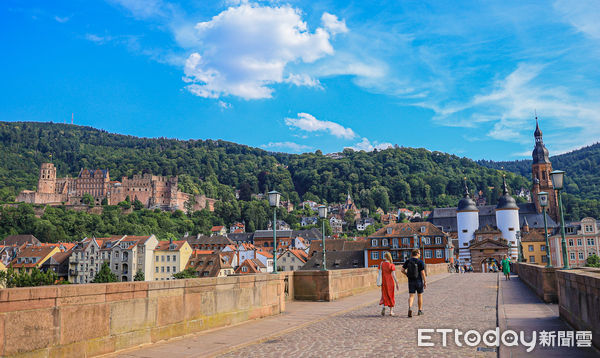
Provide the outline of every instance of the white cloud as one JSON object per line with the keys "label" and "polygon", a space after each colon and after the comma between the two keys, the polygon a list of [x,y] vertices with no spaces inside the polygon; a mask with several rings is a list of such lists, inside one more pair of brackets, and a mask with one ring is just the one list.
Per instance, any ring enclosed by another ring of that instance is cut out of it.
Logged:
{"label": "white cloud", "polygon": [[344,33],[349,32],[344,20],[340,21],[335,15],[325,12],[322,16],[321,20],[323,25],[325,29],[327,29],[330,34],[334,35],[340,33]]}
{"label": "white cloud", "polygon": [[437,113],[435,119],[445,125],[457,125],[467,127],[471,126],[467,118],[471,118],[473,122],[479,124],[483,122],[493,123],[492,128],[485,134],[493,139],[525,144],[529,144],[531,140],[530,130],[533,126],[534,109],[544,121],[551,121],[554,127],[558,129],[569,129],[571,135],[552,138],[556,151],[563,151],[596,142],[600,136],[600,103],[587,101],[573,95],[565,88],[544,82],[543,74],[546,66],[535,64],[520,63],[515,70],[504,78],[496,81],[490,90],[483,94],[477,95],[464,104],[435,108]]}
{"label": "white cloud", "polygon": [[110,36],[102,36],[89,33],[84,36],[86,40],[94,42],[98,44],[103,44],[112,40],[112,37]]}
{"label": "white cloud", "polygon": [[231,104],[221,100],[219,100],[218,103],[219,107],[221,107],[223,109],[228,109],[232,108],[232,106]]}
{"label": "white cloud", "polygon": [[267,149],[290,149],[291,151],[298,152],[304,152],[308,151],[312,149],[313,148],[307,145],[298,144],[293,142],[285,141],[287,142],[271,142],[265,145],[260,146]]}
{"label": "white cloud", "polygon": [[394,146],[390,143],[384,142],[379,144],[376,140],[372,143],[366,138],[363,137],[361,141],[350,147],[346,147],[352,149],[356,151],[365,151],[369,152],[374,150],[375,149],[380,150],[384,150]]}
{"label": "white cloud", "polygon": [[352,139],[356,137],[356,133],[350,128],[346,128],[339,124],[334,122],[318,120],[313,116],[307,113],[298,113],[298,118],[285,118],[285,123],[290,127],[294,127],[307,132],[327,132],[335,137],[347,139]]}
{"label": "white cloud", "polygon": [[285,82],[305,86],[318,87],[318,81],[305,73],[286,74],[286,66],[291,63],[311,63],[325,56],[334,54],[334,50],[330,41],[331,31],[343,31],[342,22],[327,16],[327,25],[332,28],[317,28],[314,32],[310,32],[298,9],[287,6],[260,6],[256,4],[244,3],[237,7],[231,7],[215,16],[209,21],[197,23],[192,33],[186,30],[183,36],[187,44],[194,45],[195,51],[188,57],[184,70],[188,80],[194,82],[187,88],[193,93],[201,97],[216,98],[230,95],[248,99],[271,98],[273,90],[271,85]]}
{"label": "white cloud", "polygon": [[285,82],[293,84],[297,86],[302,86],[313,87],[322,89],[323,88],[319,80],[310,76],[307,74],[294,74],[290,73],[286,79],[283,81]]}
{"label": "white cloud", "polygon": [[558,12],[562,14],[565,19],[580,32],[585,34],[594,39],[600,39],[600,2],[596,0],[581,0],[573,1],[559,0],[554,2],[554,7]]}
{"label": "white cloud", "polygon": [[65,23],[69,21],[70,19],[70,17],[62,17],[56,16],[54,17],[55,21],[56,21],[60,23]]}
{"label": "white cloud", "polygon": [[141,19],[145,19],[153,17],[164,17],[171,16],[175,10],[175,8],[172,4],[159,0],[106,0],[109,2],[117,5],[126,9],[135,17]]}

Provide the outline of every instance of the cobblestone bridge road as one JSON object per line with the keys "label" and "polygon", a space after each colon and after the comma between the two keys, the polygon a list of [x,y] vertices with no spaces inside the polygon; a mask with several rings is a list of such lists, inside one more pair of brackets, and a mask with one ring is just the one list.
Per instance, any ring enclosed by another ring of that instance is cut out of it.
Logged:
{"label": "cobblestone bridge road", "polygon": [[425,291],[424,316],[407,317],[407,292],[404,284],[396,296],[396,317],[380,316],[380,305],[373,304],[331,317],[262,343],[250,345],[222,356],[227,357],[368,357],[378,356],[383,357],[497,357],[495,352],[478,351],[476,347],[459,347],[454,344],[453,336],[449,336],[446,348],[441,345],[441,335],[434,336],[435,347],[417,347],[417,328],[457,328],[464,332],[471,329],[481,332],[495,328],[497,323],[496,311],[498,274],[454,274],[432,283]]}

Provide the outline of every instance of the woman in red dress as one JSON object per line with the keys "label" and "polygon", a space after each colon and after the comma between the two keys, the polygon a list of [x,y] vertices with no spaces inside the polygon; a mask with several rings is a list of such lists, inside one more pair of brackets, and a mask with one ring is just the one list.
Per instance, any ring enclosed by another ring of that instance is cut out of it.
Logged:
{"label": "woman in red dress", "polygon": [[389,307],[390,311],[390,316],[394,316],[393,308],[395,305],[395,290],[394,288],[398,289],[399,287],[397,279],[395,273],[395,269],[390,252],[385,252],[384,257],[384,261],[380,264],[380,268],[382,272],[381,289],[381,299],[379,304],[383,306],[381,313],[383,317],[385,314],[385,306]]}

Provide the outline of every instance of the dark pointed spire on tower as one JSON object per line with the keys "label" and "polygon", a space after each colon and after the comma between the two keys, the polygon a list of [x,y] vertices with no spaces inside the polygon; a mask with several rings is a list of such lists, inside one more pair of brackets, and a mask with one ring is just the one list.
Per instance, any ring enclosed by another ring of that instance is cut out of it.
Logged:
{"label": "dark pointed spire on tower", "polygon": [[469,198],[470,196],[469,190],[467,184],[467,178],[465,177],[463,178],[464,190],[464,196],[465,198]]}
{"label": "dark pointed spire on tower", "polygon": [[533,160],[533,164],[546,163],[550,163],[548,151],[545,146],[543,142],[542,133],[541,129],[539,128],[539,124],[537,114],[535,118],[536,122],[536,128],[534,132],[535,141],[535,145],[534,149],[532,153]]}
{"label": "dark pointed spire on tower", "polygon": [[503,174],[503,195],[507,195],[508,193],[508,188],[506,182],[506,175]]}

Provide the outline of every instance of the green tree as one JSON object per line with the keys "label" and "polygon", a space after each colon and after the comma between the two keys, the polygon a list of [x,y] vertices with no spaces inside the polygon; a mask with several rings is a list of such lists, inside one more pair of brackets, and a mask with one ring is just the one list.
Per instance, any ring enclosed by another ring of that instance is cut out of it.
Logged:
{"label": "green tree", "polygon": [[198,277],[197,273],[194,269],[190,267],[191,268],[186,268],[186,269],[177,273],[173,274],[173,277],[176,279],[197,278]]}
{"label": "green tree", "polygon": [[145,281],[145,276],[143,271],[142,270],[138,270],[135,275],[134,277],[134,281]]}
{"label": "green tree", "polygon": [[94,198],[88,193],[87,193],[83,195],[82,199],[82,203],[87,205],[92,206],[94,205]]}
{"label": "green tree", "polygon": [[105,197],[104,197],[101,202],[101,205],[104,206],[108,205],[108,199]]}
{"label": "green tree", "polygon": [[17,271],[10,267],[4,271],[0,271],[0,286],[3,286],[7,288],[18,287],[29,287],[36,286],[53,285],[57,283],[58,277],[56,273],[50,270],[46,272],[42,271],[37,268],[33,268],[29,273],[22,269]]}
{"label": "green tree", "polygon": [[594,254],[589,256],[588,257],[586,261],[586,267],[591,267],[600,268],[600,258],[598,255]]}
{"label": "green tree", "polygon": [[118,281],[117,277],[110,269],[109,264],[108,262],[104,262],[101,268],[96,275],[92,281],[94,283],[103,283],[116,282]]}
{"label": "green tree", "polygon": [[143,203],[139,200],[138,201],[137,197],[136,197],[133,203],[134,210],[138,211],[143,209],[144,207]]}

